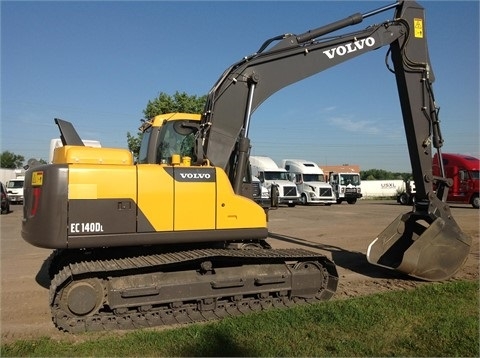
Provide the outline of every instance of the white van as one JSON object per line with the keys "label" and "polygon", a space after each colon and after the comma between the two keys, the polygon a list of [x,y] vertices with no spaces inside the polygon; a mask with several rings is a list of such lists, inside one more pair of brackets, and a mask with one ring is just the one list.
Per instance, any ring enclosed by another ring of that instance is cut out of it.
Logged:
{"label": "white van", "polygon": [[17,178],[9,180],[6,185],[7,195],[9,200],[11,204],[23,204],[24,198],[24,176],[18,176]]}
{"label": "white van", "polygon": [[293,177],[294,181],[301,196],[300,200],[303,205],[314,204],[324,204],[328,206],[337,202],[331,185],[325,181],[324,173],[318,166],[316,163],[302,159],[282,159],[282,165]]}

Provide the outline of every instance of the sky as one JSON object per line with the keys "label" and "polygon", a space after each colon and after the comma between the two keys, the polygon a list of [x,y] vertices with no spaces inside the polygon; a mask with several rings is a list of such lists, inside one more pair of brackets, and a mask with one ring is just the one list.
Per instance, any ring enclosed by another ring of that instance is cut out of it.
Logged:
{"label": "sky", "polygon": [[[52,1],[7,1],[1,0],[1,113],[0,148],[25,157],[48,160],[50,140],[60,136],[53,118],[59,118],[72,122],[83,140],[99,140],[104,147],[127,148],[127,133],[136,134],[148,101],[155,99],[162,92],[172,95],[177,91],[199,96],[206,95],[225,69],[242,58],[255,52],[266,39],[287,33],[299,34],[357,13],[367,13],[395,1]],[[394,75],[385,66],[386,46],[282,89],[267,100],[252,115],[250,134],[253,155],[270,155],[278,164],[285,158],[313,160],[320,165],[358,164],[361,170],[376,169],[411,173],[411,169]],[[443,152],[454,152],[480,156],[479,139],[479,1],[425,1],[418,1],[426,10],[426,27],[430,57],[436,80],[433,85],[444,141]],[[393,9],[336,33],[347,33],[393,18]]]}

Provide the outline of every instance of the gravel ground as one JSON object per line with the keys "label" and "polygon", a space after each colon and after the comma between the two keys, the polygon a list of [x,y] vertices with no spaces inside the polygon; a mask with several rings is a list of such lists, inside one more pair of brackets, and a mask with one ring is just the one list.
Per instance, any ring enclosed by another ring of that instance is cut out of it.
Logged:
{"label": "gravel ground", "polygon": [[[400,205],[393,201],[381,201],[361,200],[354,205],[310,206],[282,207],[269,212],[269,237],[267,241],[275,248],[284,248],[299,247],[323,253],[335,261],[339,275],[339,287],[333,299],[343,299],[385,291],[410,289],[427,283],[368,263],[365,255],[369,243],[400,214],[408,212],[411,208]],[[48,289],[49,281],[42,267],[52,250],[36,248],[23,241],[20,232],[21,228],[22,206],[15,205],[9,214],[1,216],[0,246],[1,250],[1,337],[3,343],[21,339],[30,339],[46,336],[60,340],[76,340],[81,338],[57,330],[52,323],[48,303]],[[451,280],[478,280],[479,272],[479,211],[467,205],[451,205],[453,216],[464,233],[472,238],[471,251],[465,263]]]}

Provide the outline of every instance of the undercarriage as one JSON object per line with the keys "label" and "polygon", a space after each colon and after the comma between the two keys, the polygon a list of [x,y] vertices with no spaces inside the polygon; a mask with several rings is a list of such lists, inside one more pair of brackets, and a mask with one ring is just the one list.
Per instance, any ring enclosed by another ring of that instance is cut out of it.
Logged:
{"label": "undercarriage", "polygon": [[53,320],[59,329],[74,333],[88,331],[136,328],[214,320],[272,308],[290,307],[297,304],[312,303],[330,299],[337,289],[338,276],[334,263],[322,255],[301,249],[274,250],[261,248],[246,249],[227,249],[207,248],[193,250],[125,255],[125,248],[122,255],[97,251],[88,255],[79,251],[69,258],[70,263],[63,265],[55,275],[50,285],[50,302]]}

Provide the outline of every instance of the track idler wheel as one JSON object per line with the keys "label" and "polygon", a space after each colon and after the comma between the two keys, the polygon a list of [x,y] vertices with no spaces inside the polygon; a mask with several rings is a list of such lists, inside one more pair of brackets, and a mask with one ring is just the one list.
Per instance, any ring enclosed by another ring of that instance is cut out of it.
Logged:
{"label": "track idler wheel", "polygon": [[103,286],[100,280],[95,278],[91,278],[85,280],[70,282],[62,291],[59,303],[61,309],[73,316],[79,316],[79,317],[96,314],[103,305],[104,299],[104,293]]}

